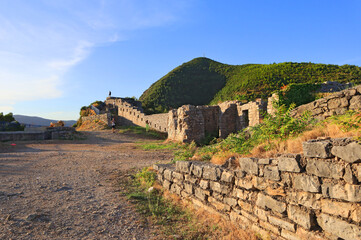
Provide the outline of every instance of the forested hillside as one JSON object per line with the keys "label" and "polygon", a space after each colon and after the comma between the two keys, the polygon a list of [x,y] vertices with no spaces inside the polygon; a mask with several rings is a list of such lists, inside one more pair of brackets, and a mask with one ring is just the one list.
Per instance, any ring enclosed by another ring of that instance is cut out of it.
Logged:
{"label": "forested hillside", "polygon": [[176,68],[150,86],[142,95],[140,99],[147,114],[162,112],[166,111],[172,108],[176,108],[184,104],[202,105],[209,104],[216,104],[223,101],[230,100],[245,100],[249,101],[259,97],[266,98],[271,95],[272,91],[278,90],[282,87],[291,83],[321,83],[327,81],[331,81],[361,83],[361,68],[353,65],[343,65],[341,66],[328,64],[298,63],[288,62],[275,64],[261,64],[229,65],[220,63],[207,58],[196,58]]}

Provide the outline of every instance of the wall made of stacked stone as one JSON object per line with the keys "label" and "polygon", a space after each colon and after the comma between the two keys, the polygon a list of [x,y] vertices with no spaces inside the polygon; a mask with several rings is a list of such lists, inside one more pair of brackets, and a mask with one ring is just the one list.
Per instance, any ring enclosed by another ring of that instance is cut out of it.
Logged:
{"label": "wall made of stacked stone", "polygon": [[250,229],[260,233],[264,237],[268,236],[273,239],[361,239],[361,145],[351,139],[341,139],[313,140],[303,143],[304,154],[288,154],[273,158],[246,158],[230,159],[222,166],[196,161],[178,162],[174,165],[155,165],[154,167],[157,171],[158,179],[165,189],[182,197],[189,199],[195,204],[215,213],[221,214],[240,227]]}
{"label": "wall made of stacked stone", "polygon": [[81,117],[81,118],[83,122],[86,121],[101,121],[109,125],[107,126],[110,126],[111,117],[110,113],[106,113],[102,114],[89,116],[85,116]]}
{"label": "wall made of stacked stone", "polygon": [[292,116],[296,117],[300,117],[305,111],[309,112],[311,116],[317,119],[322,120],[333,115],[340,115],[344,113],[349,110],[361,110],[361,85],[351,88],[338,92],[329,95],[323,98],[307,104],[299,106],[292,112]]}

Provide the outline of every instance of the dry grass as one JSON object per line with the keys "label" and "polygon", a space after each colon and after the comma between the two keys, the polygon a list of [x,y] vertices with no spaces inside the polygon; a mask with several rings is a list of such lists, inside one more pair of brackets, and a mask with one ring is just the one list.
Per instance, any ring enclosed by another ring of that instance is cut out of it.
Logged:
{"label": "dry grass", "polygon": [[334,138],[353,137],[357,137],[355,138],[361,137],[361,132],[358,130],[353,130],[349,131],[342,129],[342,127],[336,124],[326,122],[323,126],[319,126],[311,130],[305,132],[295,138],[292,138],[281,141],[280,140],[276,140],[272,142],[273,146],[272,150],[266,151],[265,148],[265,144],[260,144],[262,145],[257,146],[252,150],[250,155],[254,157],[272,157],[277,154],[288,153],[303,153],[302,143],[309,140],[313,139],[322,138]]}
{"label": "dry grass", "polygon": [[221,165],[225,163],[230,157],[237,157],[240,155],[233,152],[225,151],[221,152],[219,152],[213,155],[210,161],[210,162],[214,164]]}
{"label": "dry grass", "polygon": [[[246,231],[236,226],[228,220],[224,219],[221,215],[209,212],[202,208],[196,207],[189,201],[183,200],[177,195],[173,194],[166,190],[163,195],[165,199],[173,201],[171,202],[186,211],[189,211],[192,217],[190,224],[192,225],[192,230],[196,229],[196,232],[201,235],[194,234],[190,234],[191,239],[203,239],[226,240],[261,240],[254,232],[250,230]],[[184,230],[189,230],[186,226]]]}

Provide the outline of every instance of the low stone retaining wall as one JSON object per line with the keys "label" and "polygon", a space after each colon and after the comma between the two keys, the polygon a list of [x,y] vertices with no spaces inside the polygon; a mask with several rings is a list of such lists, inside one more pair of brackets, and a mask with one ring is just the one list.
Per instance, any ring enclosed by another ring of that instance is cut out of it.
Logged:
{"label": "low stone retaining wall", "polygon": [[283,155],[276,158],[268,158],[264,159],[250,158],[229,159],[223,166],[215,165],[209,163],[194,161],[178,162],[174,165],[154,165],[158,173],[158,179],[164,188],[184,198],[192,199],[193,203],[210,211],[219,213],[243,228],[251,229],[273,239],[346,239],[353,240],[361,238],[361,145],[350,139],[330,139],[326,140],[311,140],[303,144],[304,155]]}
{"label": "low stone retaining wall", "polygon": [[4,132],[0,132],[0,141],[18,141],[37,140],[43,140],[60,139],[64,139],[68,138],[69,135],[75,133],[75,128],[71,127],[48,127],[41,131],[36,131],[32,132],[28,131],[24,131]]}

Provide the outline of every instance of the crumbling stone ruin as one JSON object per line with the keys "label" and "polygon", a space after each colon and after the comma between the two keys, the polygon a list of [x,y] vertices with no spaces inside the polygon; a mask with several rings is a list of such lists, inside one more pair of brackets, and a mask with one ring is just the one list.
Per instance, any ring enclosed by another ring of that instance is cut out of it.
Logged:
{"label": "crumbling stone ruin", "polygon": [[244,229],[251,229],[261,234],[264,239],[280,239],[339,239],[352,240],[361,239],[361,145],[351,139],[345,138],[343,139],[312,140],[303,143],[303,154],[288,154],[273,158],[230,158],[226,164],[220,166],[205,162],[193,161],[180,161],[175,164],[165,164],[155,165],[154,168],[157,172],[158,179],[165,189],[213,213],[219,214]]}
{"label": "crumbling stone ruin", "polygon": [[[217,136],[221,138],[226,138],[230,133],[234,133],[249,126],[254,126],[260,123],[265,113],[272,114],[276,111],[273,106],[273,102],[278,100],[278,96],[274,93],[267,101],[260,99],[251,102],[245,103],[238,101],[227,101],[214,106],[199,106],[185,105],[175,109],[171,110],[167,113],[149,115],[145,115],[141,106],[141,102],[129,98],[107,97],[106,101],[107,111],[106,113],[93,116],[82,117],[83,120],[103,120],[109,124],[113,116],[119,125],[137,125],[143,127],[147,127],[163,133],[168,133],[168,139],[181,142],[201,142],[206,136]],[[340,92],[332,93],[326,97],[298,107],[290,114],[298,118],[304,111],[309,111],[311,116],[321,120],[336,114],[342,114],[349,110],[361,110],[361,85]],[[347,83],[342,85],[331,82],[324,84],[324,90],[329,92],[341,88],[348,87]]]}

